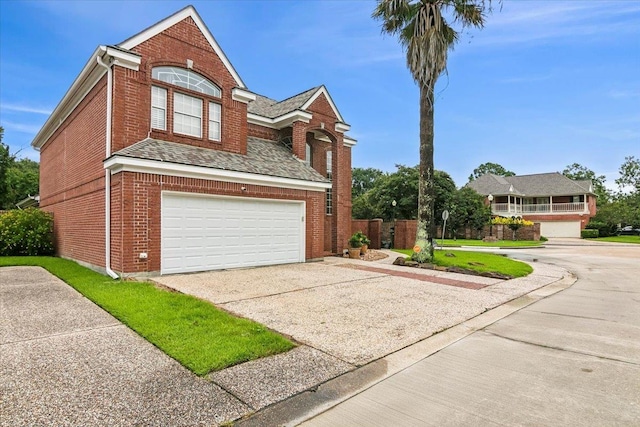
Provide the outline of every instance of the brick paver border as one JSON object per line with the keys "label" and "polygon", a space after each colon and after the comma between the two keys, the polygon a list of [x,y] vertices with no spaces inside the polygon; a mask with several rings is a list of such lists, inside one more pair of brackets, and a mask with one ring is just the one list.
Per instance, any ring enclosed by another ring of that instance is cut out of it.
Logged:
{"label": "brick paver border", "polygon": [[395,270],[351,264],[346,264],[341,266],[347,268],[352,268],[367,271],[380,273],[411,279],[434,283],[458,287],[474,290],[478,290],[491,285],[452,279],[443,277],[420,274],[408,271],[403,271]]}

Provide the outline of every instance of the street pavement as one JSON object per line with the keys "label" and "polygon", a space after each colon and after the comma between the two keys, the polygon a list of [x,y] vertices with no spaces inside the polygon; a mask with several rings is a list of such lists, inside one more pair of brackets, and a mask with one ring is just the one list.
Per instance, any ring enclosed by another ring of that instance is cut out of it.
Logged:
{"label": "street pavement", "polygon": [[640,246],[601,243],[559,239],[549,241],[545,248],[507,251],[515,258],[557,265],[575,273],[579,279],[572,287],[533,304],[462,339],[369,388],[352,398],[301,424],[306,427],[337,426],[463,426],[490,425],[571,426],[640,426]]}

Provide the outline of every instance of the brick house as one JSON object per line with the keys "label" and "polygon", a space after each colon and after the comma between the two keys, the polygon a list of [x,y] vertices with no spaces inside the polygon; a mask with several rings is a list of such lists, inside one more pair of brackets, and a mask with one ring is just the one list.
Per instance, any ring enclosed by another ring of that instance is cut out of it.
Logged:
{"label": "brick house", "polygon": [[[491,204],[492,214],[506,217],[519,216],[540,224],[540,235],[547,237],[580,237],[580,231],[585,228],[589,221],[596,213],[596,197],[594,193],[591,180],[573,180],[559,173],[547,173],[504,177],[491,174],[486,174],[468,183],[467,186],[487,197],[487,204]],[[489,194],[493,200],[489,203]]]}
{"label": "brick house", "polygon": [[324,86],[316,87],[279,102],[249,91],[193,7],[189,6],[114,47],[99,45],[34,140],[31,145],[40,151],[40,208],[54,213],[56,253],[112,275],[164,274],[296,262],[317,259],[346,247],[351,221],[351,148],[357,142],[345,134],[349,129]]}

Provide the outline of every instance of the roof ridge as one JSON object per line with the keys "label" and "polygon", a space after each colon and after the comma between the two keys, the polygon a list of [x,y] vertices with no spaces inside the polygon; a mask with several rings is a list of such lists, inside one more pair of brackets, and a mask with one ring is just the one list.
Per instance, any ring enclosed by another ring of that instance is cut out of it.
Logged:
{"label": "roof ridge", "polygon": [[305,94],[306,92],[317,91],[321,86],[317,86],[312,88],[311,88],[294,95],[280,101],[277,101],[276,104],[279,104],[292,99],[298,96]]}

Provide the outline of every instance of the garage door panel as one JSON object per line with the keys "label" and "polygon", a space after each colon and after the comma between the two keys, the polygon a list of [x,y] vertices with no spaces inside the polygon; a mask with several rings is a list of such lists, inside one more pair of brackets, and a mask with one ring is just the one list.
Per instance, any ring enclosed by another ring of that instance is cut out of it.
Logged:
{"label": "garage door panel", "polygon": [[540,234],[545,237],[568,237],[579,238],[580,236],[581,225],[580,221],[540,221]]}
{"label": "garage door panel", "polygon": [[161,270],[162,274],[299,262],[304,261],[304,204],[300,202],[274,201],[262,199],[206,197],[184,193],[163,193],[162,204],[162,259]]}

